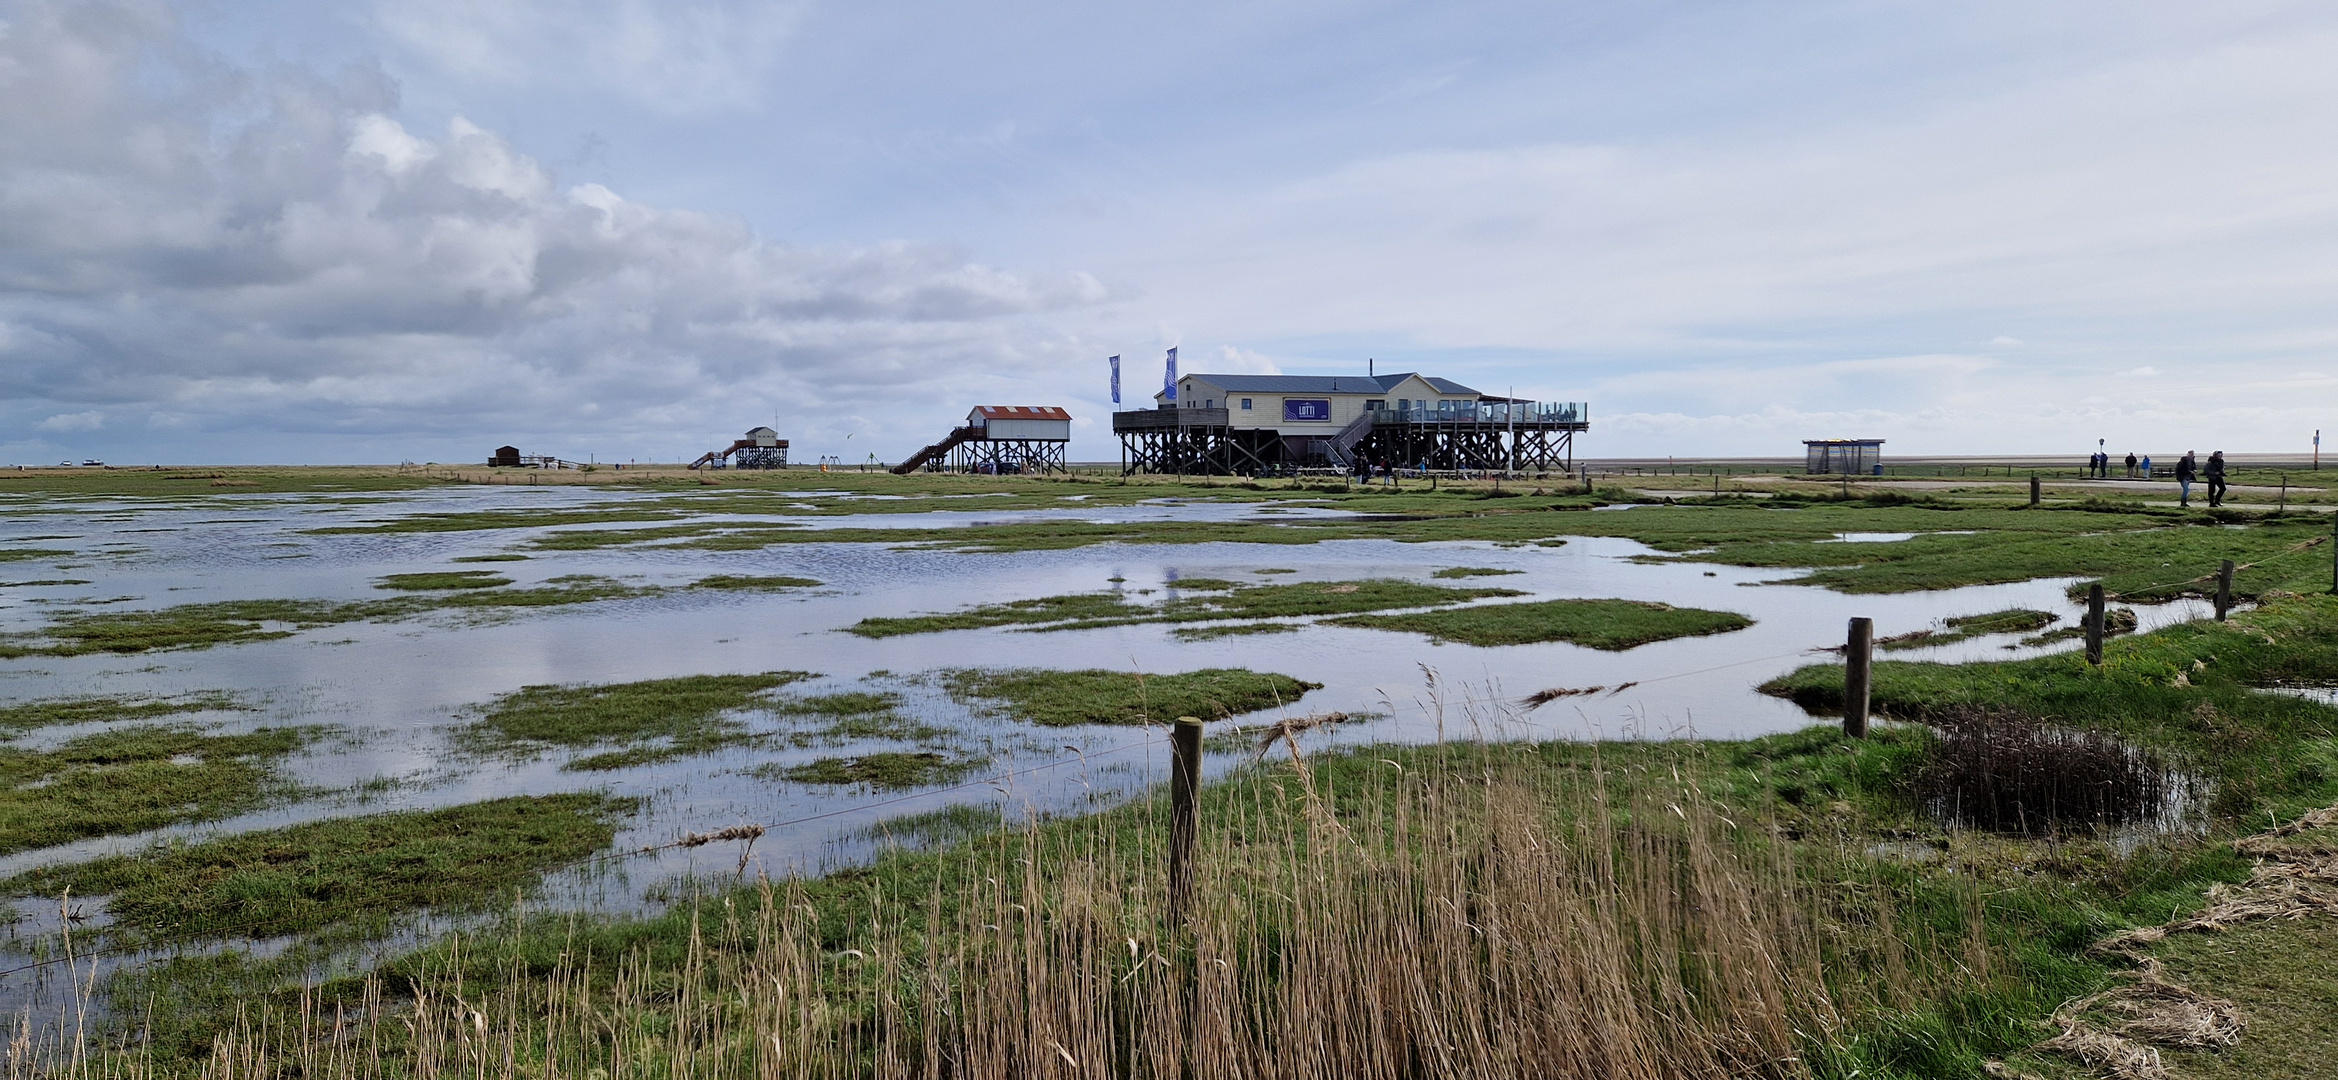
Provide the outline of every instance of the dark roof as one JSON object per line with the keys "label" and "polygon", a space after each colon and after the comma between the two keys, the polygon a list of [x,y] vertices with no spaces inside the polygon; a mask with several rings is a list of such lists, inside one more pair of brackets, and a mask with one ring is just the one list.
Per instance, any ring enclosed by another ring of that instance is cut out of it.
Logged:
{"label": "dark roof", "polygon": [[[1408,372],[1382,376],[1330,376],[1219,374],[1193,373],[1185,377],[1203,380],[1228,392],[1275,393],[1377,394],[1386,392],[1416,374]],[[1423,376],[1424,380],[1440,393],[1458,395],[1475,395],[1480,392],[1450,380]]]}

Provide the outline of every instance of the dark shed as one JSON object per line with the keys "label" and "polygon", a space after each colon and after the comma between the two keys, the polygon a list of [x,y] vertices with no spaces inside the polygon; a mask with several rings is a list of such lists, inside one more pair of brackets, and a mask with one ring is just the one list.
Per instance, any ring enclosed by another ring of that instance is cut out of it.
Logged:
{"label": "dark shed", "polygon": [[520,450],[515,446],[506,445],[498,448],[488,462],[489,466],[503,466],[516,467],[521,464]]}

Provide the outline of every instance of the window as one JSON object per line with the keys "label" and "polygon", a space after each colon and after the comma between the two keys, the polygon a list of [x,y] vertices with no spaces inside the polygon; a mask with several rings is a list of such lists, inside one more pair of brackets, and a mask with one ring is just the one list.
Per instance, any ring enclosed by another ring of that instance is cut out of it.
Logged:
{"label": "window", "polygon": [[1387,405],[1386,400],[1367,400],[1364,404],[1365,411],[1381,411],[1386,409]]}
{"label": "window", "polygon": [[1216,403],[1215,399],[1206,399],[1203,407],[1207,409],[1212,409],[1216,408]]}
{"label": "window", "polygon": [[1249,398],[1241,398],[1240,408],[1245,411],[1249,411],[1253,409],[1253,399]]}

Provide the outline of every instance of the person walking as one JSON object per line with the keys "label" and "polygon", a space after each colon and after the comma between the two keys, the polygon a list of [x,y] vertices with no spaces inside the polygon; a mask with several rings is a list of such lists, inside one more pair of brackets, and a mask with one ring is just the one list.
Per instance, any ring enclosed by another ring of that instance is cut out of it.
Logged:
{"label": "person walking", "polygon": [[2153,465],[2151,457],[2147,454],[2142,457],[2140,464],[2140,479],[2149,480],[2153,477]]}
{"label": "person walking", "polygon": [[2197,464],[2194,452],[2187,450],[2175,467],[2175,478],[2179,486],[2181,507],[2189,507],[2189,490],[2197,478]]}
{"label": "person walking", "polygon": [[2226,464],[2222,450],[2213,451],[2206,465],[2204,476],[2207,483],[2209,506],[2213,508],[2219,506],[2227,491],[2226,474]]}

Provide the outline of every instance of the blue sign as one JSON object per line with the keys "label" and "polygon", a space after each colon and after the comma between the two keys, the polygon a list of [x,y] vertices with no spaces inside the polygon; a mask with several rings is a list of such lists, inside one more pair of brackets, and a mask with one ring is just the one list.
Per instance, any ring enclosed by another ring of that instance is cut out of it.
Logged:
{"label": "blue sign", "polygon": [[1297,399],[1285,398],[1284,403],[1284,422],[1328,422],[1331,418],[1330,401],[1326,399]]}

